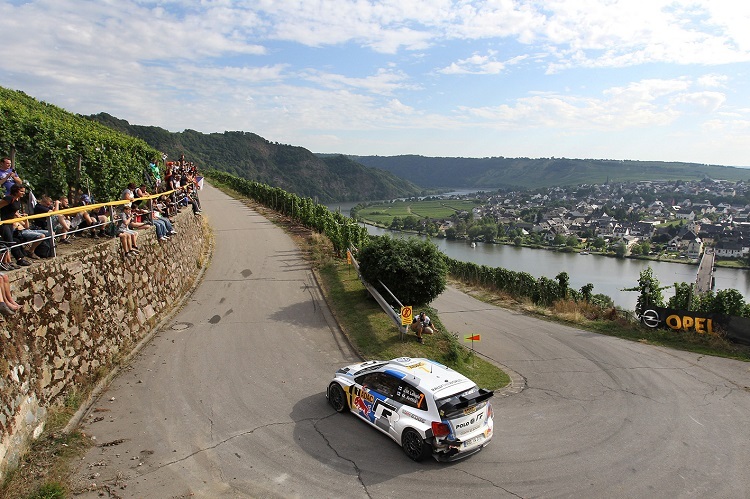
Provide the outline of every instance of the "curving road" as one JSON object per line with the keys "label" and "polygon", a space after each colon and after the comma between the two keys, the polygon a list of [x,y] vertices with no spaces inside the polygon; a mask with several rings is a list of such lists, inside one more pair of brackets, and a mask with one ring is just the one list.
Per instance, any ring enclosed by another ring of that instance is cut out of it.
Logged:
{"label": "curving road", "polygon": [[492,307],[449,288],[434,304],[447,327],[455,332],[482,334],[477,351],[514,371],[523,391],[494,399],[496,436],[489,448],[466,460],[449,464],[410,462],[394,442],[350,416],[337,414],[325,403],[324,390],[336,367],[357,360],[332,322],[309,269],[289,237],[262,216],[208,186],[200,198],[215,230],[215,255],[202,283],[183,310],[140,353],[87,414],[82,428],[99,442],[80,463],[76,479],[81,497],[266,497],[595,497],[701,497],[744,498],[750,496],[750,364],[672,351],[588,333]]}

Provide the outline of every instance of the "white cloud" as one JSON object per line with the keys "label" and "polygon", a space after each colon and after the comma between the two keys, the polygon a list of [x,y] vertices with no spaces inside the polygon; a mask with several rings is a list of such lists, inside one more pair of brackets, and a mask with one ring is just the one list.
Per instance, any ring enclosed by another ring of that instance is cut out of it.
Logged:
{"label": "white cloud", "polygon": [[725,87],[729,79],[729,77],[725,75],[713,74],[705,74],[707,75],[700,76],[697,80],[697,84],[702,87],[706,88],[710,88]]}
{"label": "white cloud", "polygon": [[661,62],[681,64],[705,64],[710,65],[750,61],[750,46],[746,27],[750,22],[750,9],[733,1],[732,7],[738,7],[732,20],[720,9],[714,7],[718,2],[672,1],[656,0],[623,0],[608,2],[558,0],[544,3],[551,13],[539,35],[553,45],[557,60],[550,64],[550,71],[555,71],[575,67],[625,67],[638,64]]}
{"label": "white cloud", "polygon": [[726,96],[719,92],[704,91],[700,92],[687,93],[677,96],[674,100],[675,104],[687,106],[689,112],[706,113],[711,113],[716,111],[726,102]]}
{"label": "white cloud", "polygon": [[403,72],[380,69],[373,76],[354,78],[356,77],[348,77],[344,75],[310,70],[308,75],[303,76],[306,81],[313,82],[325,88],[334,89],[348,88],[361,90],[381,95],[392,95],[395,91],[404,89],[417,90],[419,86],[409,81],[409,78]]}
{"label": "white cloud", "polygon": [[468,58],[457,61],[452,63],[448,66],[438,70],[439,73],[446,74],[460,74],[491,75],[498,74],[505,70],[507,66],[516,65],[529,56],[523,55],[514,57],[506,61],[500,61],[496,60],[496,54],[493,50],[487,55],[483,55],[475,54]]}
{"label": "white cloud", "polygon": [[541,93],[518,99],[512,105],[472,108],[463,106],[459,109],[468,115],[483,120],[476,125],[488,125],[505,129],[555,128],[568,131],[617,130],[648,127],[661,127],[669,124],[680,118],[686,107],[692,112],[710,113],[718,109],[725,101],[724,95],[716,92],[689,92],[692,82],[685,78],[669,80],[644,80],[604,90],[601,97],[572,96],[554,93]]}
{"label": "white cloud", "polygon": [[[747,150],[740,140],[750,118],[747,76],[741,64],[750,60],[750,3],[691,0],[121,0],[0,0],[0,84],[83,114],[105,111],[138,124],[154,124],[173,130],[190,128],[202,131],[246,130],[291,143],[320,139],[332,144],[349,133],[368,133],[367,141],[388,147],[388,139],[419,147],[447,147],[468,142],[460,133],[520,130],[528,133],[523,142],[533,144],[537,133],[548,134],[544,149],[573,146],[549,142],[549,136],[640,130],[646,135],[676,123],[687,137],[712,128],[728,130],[739,157]],[[431,138],[431,131],[446,131],[442,139]],[[410,139],[411,134],[423,138],[424,144]]]}

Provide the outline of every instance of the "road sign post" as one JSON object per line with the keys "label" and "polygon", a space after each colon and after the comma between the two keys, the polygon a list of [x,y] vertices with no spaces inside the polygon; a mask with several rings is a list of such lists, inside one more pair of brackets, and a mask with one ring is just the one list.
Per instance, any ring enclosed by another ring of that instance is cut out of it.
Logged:
{"label": "road sign post", "polygon": [[409,326],[413,321],[413,306],[402,306],[400,311],[401,321],[401,326],[403,327],[402,334],[402,342],[406,334],[407,334]]}

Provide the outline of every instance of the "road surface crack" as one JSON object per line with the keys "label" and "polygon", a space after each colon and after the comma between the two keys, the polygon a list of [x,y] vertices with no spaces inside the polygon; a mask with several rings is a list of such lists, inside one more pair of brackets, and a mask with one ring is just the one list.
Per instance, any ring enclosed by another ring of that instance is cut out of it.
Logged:
{"label": "road surface crack", "polygon": [[507,489],[484,477],[475,474],[460,468],[455,468],[455,471],[458,471],[477,479],[488,483],[494,487],[503,491],[515,497],[521,498],[523,497]]}
{"label": "road surface crack", "polygon": [[257,427],[253,429],[233,435],[210,446],[199,449],[178,459],[173,460],[157,466],[142,474],[142,476],[148,475],[167,467],[187,460],[201,453],[218,448],[224,444],[233,440],[244,436],[251,435],[257,431],[260,430],[275,426],[281,426],[298,423],[298,421],[291,421],[287,422],[283,422],[271,423]]}
{"label": "road surface crack", "polygon": [[355,471],[359,482],[361,485],[367,497],[372,497],[365,484],[362,478],[360,469],[355,461],[343,456],[337,451],[324,434],[318,427],[318,423],[327,419],[339,415],[335,413],[315,421],[313,427],[325,442],[329,449],[340,459],[344,461],[349,462]]}

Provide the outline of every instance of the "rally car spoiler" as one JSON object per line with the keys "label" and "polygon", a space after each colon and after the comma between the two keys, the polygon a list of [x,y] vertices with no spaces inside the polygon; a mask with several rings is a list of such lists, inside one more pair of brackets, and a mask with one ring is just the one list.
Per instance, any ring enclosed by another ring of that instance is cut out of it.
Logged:
{"label": "rally car spoiler", "polygon": [[441,406],[439,409],[441,413],[450,413],[454,411],[464,409],[470,406],[476,405],[490,398],[494,395],[494,391],[479,388],[478,391],[467,396],[459,396],[459,402],[455,403],[447,403]]}

